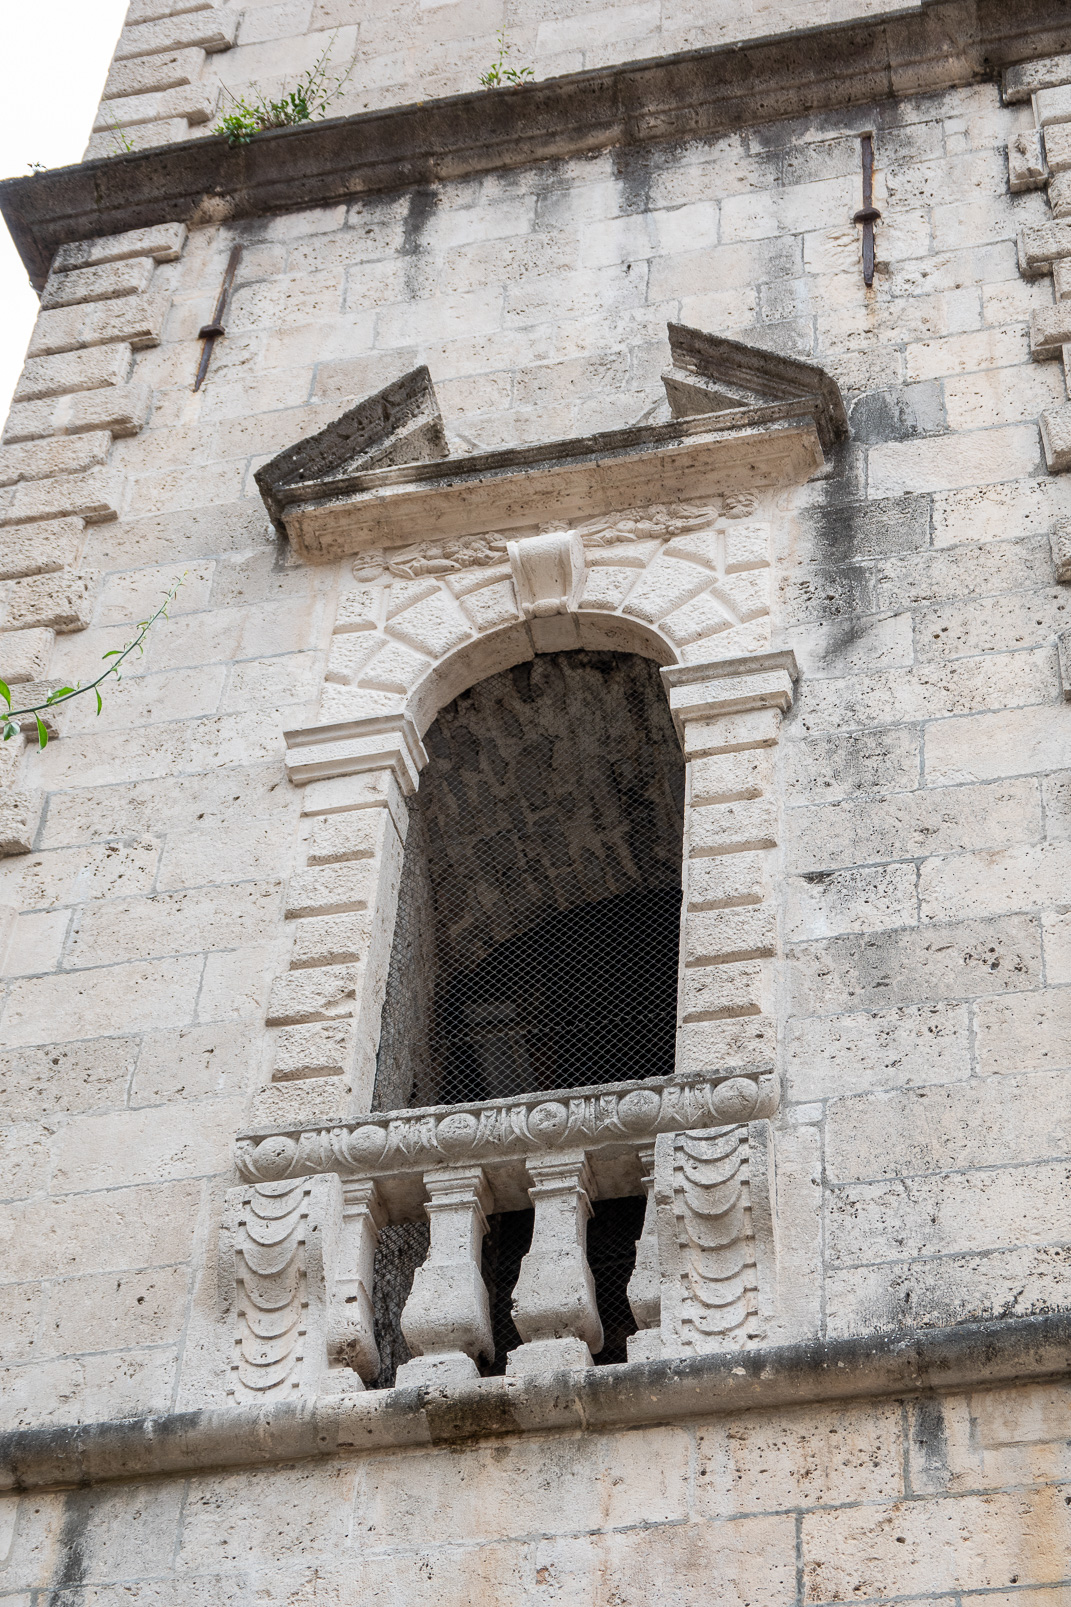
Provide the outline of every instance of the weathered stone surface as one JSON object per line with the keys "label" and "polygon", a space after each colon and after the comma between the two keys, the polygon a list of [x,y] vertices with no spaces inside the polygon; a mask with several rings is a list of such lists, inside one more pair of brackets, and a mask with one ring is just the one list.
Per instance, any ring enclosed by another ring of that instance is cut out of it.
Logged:
{"label": "weathered stone surface", "polygon": [[216,112],[219,99],[219,90],[216,84],[186,84],[152,92],[141,91],[103,101],[95,125],[96,133],[119,127],[124,129],[176,118],[183,118],[189,127],[209,122]]}
{"label": "weathered stone surface", "polygon": [[[788,0],[733,18],[547,0],[512,41],[538,81],[505,93],[474,91],[499,20],[464,7],[258,6],[225,16],[199,0],[134,0],[102,114],[149,148],[7,183],[2,200],[46,303],[6,432],[0,506],[0,673],[13,692],[87,680],[184,574],[177,600],[103,707],[77,699],[43,752],[19,739],[0,750],[0,796],[15,852],[0,857],[0,1339],[3,1422],[37,1436],[4,1443],[0,1568],[11,1600],[308,1603],[411,1602],[744,1603],[1057,1597],[1066,1582],[1066,1361],[1071,782],[1063,396],[1069,266],[1066,20],[1047,0],[935,0],[906,14],[854,0],[829,29]],[[230,146],[188,122],[255,79],[273,97],[308,70],[337,28],[340,60],[359,54],[332,117]],[[361,535],[356,561],[308,560],[270,527],[254,475],[277,460],[336,477],[336,552]],[[410,422],[441,461],[405,457],[381,416],[346,444],[331,425],[427,364]],[[859,107],[876,106],[877,273],[869,291],[860,272]],[[550,943],[543,926],[653,887],[665,910]],[[852,434],[836,439],[815,378],[790,429],[776,387],[821,371],[841,388]],[[464,979],[515,943],[520,983],[458,1004]],[[429,1204],[439,1240],[406,1360],[399,1318],[427,1241]],[[665,970],[664,1047],[619,1025]],[[199,340],[235,245],[236,279],[198,392]],[[676,408],[747,401],[751,422],[666,420],[665,369]],[[640,1219],[646,1290],[631,1334],[624,1290]],[[387,1370],[353,1372],[353,1339],[378,1327]],[[497,1376],[474,1377],[485,1289]],[[254,1408],[227,1408],[238,1340]],[[534,1188],[544,1216],[531,1249],[523,1215]],[[249,1217],[233,1212],[235,1134]],[[536,574],[533,541],[570,564]],[[460,1077],[476,1063],[484,1091],[462,1101]],[[227,1281],[235,1234],[251,1277]],[[636,1076],[598,1080],[630,1050]],[[554,1074],[563,1037],[583,1063]],[[364,474],[359,510],[337,476]]]}
{"label": "weathered stone surface", "polygon": [[1071,56],[1057,55],[1029,61],[1006,68],[1003,77],[1003,96],[1006,103],[1012,104],[1029,99],[1038,90],[1060,85],[1071,83]]}
{"label": "weathered stone surface", "polygon": [[39,318],[30,344],[29,355],[35,357],[71,352],[83,347],[121,343],[140,349],[155,345],[159,342],[166,306],[159,296],[126,295],[111,301],[95,302],[85,309],[79,305],[59,307]]}
{"label": "weathered stone surface", "polygon": [[25,441],[51,435],[79,434],[89,431],[106,430],[113,438],[136,434],[146,421],[151,404],[151,394],[146,387],[117,385],[14,406],[4,431],[4,442]]}
{"label": "weathered stone surface", "polygon": [[118,262],[130,258],[150,257],[159,262],[173,261],[180,256],[187,236],[186,226],[180,223],[161,223],[147,227],[111,234],[103,238],[64,242],[52,262],[52,271],[56,273],[90,268],[101,264]]}
{"label": "weathered stone surface", "polygon": [[74,564],[80,552],[84,527],[82,520],[72,518],[41,523],[14,529],[9,528],[0,534],[0,579],[7,580],[60,571]]}
{"label": "weathered stone surface", "polygon": [[53,574],[46,573],[0,582],[0,629],[17,631],[45,627],[62,632],[83,630],[88,626],[91,608],[91,576],[67,571]]}
{"label": "weathered stone surface", "polygon": [[217,52],[229,49],[234,43],[237,30],[237,19],[220,10],[207,7],[190,13],[167,16],[155,21],[147,21],[124,28],[115,52],[115,61],[124,61],[163,52],[196,46],[208,52]]}
{"label": "weathered stone surface", "polygon": [[143,293],[151,282],[154,264],[150,256],[123,259],[112,263],[53,273],[42,295],[41,302],[42,309],[65,307],[80,303],[90,303]]}
{"label": "weathered stone surface", "polygon": [[[105,99],[144,95],[196,81],[204,65],[205,54],[202,47],[192,47],[114,62],[103,89]],[[145,17],[136,21],[159,20]],[[198,4],[191,9],[199,10],[204,8]],[[131,22],[135,20],[128,11]],[[170,15],[176,13],[170,8]]]}
{"label": "weathered stone surface", "polygon": [[19,378],[14,395],[15,403],[120,385],[128,378],[133,358],[131,347],[119,343],[111,346],[72,351],[52,356],[28,359]]}
{"label": "weathered stone surface", "polygon": [[8,789],[0,793],[0,855],[6,856],[26,854],[32,850],[40,821],[42,800],[40,793],[23,789]]}

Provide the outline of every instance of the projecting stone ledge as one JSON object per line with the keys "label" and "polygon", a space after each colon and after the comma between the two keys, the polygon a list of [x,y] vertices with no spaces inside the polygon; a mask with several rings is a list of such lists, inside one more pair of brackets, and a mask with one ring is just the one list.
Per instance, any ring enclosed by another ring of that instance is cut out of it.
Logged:
{"label": "projecting stone ledge", "polygon": [[327,427],[280,454],[256,471],[255,479],[276,528],[284,532],[284,510],[290,500],[298,500],[304,488],[326,484],[345,483],[367,470],[445,458],[448,454],[448,446],[429,370],[422,365],[352,408]]}
{"label": "projecting stone ledge", "polygon": [[628,1364],[538,1375],[487,1378],[457,1386],[367,1392],[251,1406],[197,1410],[146,1418],[14,1431],[0,1435],[0,1490],[17,1491],[86,1485],[231,1467],[255,1467],[350,1456],[387,1448],[444,1445],[482,1438],[643,1426],[817,1402],[896,1397],[1066,1379],[1071,1373],[1071,1315],[1059,1313],[899,1334],[805,1343],[687,1359]]}

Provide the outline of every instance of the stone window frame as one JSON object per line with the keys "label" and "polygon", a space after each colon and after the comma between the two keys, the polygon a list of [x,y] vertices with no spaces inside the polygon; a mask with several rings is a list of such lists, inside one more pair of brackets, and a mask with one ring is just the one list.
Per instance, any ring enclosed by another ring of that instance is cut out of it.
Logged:
{"label": "stone window frame", "polygon": [[[629,1296],[641,1329],[628,1344],[630,1361],[756,1346],[778,1328],[776,1201],[769,1122],[779,1108],[777,871],[781,808],[776,763],[780,723],[792,704],[798,672],[792,652],[770,645],[771,582],[801,485],[825,460],[817,403],[760,405],[728,412],[719,411],[603,440],[566,478],[553,448],[500,455],[490,495],[485,465],[441,460],[349,476],[316,503],[303,485],[298,543],[321,558],[352,552],[355,589],[341,591],[318,724],[286,733],[288,778],[301,789],[309,862],[290,879],[286,912],[295,929],[294,964],[273,985],[267,1020],[276,1037],[275,1073],[236,1149],[241,1186],[230,1194],[221,1275],[232,1393],[259,1399],[280,1389],[354,1389],[374,1374],[370,1274],[379,1225],[429,1212],[433,1242],[402,1319],[415,1354],[398,1383],[471,1380],[488,1331],[477,1253],[486,1213],[526,1190],[537,1210],[529,1269],[518,1284],[520,1349],[510,1354],[510,1372],[589,1365],[593,1299],[582,1240],[589,1199],[599,1189],[647,1193],[647,1213]],[[682,925],[676,1071],[671,1078],[474,1104],[371,1114],[380,1015],[392,941],[408,807],[426,757],[420,737],[444,706],[475,683],[543,653],[579,648],[639,653],[658,662],[686,764]],[[276,1222],[289,1249],[273,1258],[296,1315],[274,1347],[262,1343],[253,1289],[266,1299],[262,1221]],[[436,439],[425,391],[404,398],[407,424]],[[400,544],[407,506],[433,534]],[[378,525],[375,495],[403,499]],[[628,501],[642,482],[652,500]],[[391,541],[372,545],[384,521]]]}

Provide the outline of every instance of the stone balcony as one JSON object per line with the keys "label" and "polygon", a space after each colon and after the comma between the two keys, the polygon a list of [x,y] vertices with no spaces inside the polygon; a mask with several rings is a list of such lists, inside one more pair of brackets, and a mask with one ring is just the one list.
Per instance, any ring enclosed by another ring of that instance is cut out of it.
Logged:
{"label": "stone balcony", "polygon": [[592,1200],[646,1194],[647,1204],[628,1295],[638,1330],[628,1342],[629,1360],[702,1353],[756,1343],[763,1333],[762,1308],[770,1300],[772,1234],[765,1125],[778,1104],[773,1070],[749,1066],[681,1078],[650,1079],[468,1104],[368,1114],[338,1126],[249,1133],[238,1139],[237,1165],[245,1185],[230,1191],[224,1219],[220,1285],[230,1348],[228,1393],[244,1399],[361,1388],[377,1376],[373,1274],[377,1238],[387,1223],[430,1220],[430,1247],[401,1315],[401,1328],[413,1357],[398,1370],[397,1386],[471,1380],[493,1347],[481,1254],[488,1213],[534,1208],[533,1237],[512,1294],[512,1317],[523,1342],[508,1355],[508,1373],[588,1367],[603,1340],[585,1245]]}

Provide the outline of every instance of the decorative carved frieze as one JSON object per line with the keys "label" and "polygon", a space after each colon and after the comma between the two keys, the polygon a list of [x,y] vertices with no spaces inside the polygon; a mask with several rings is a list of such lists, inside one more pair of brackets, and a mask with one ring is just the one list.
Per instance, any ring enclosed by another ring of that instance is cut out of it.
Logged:
{"label": "decorative carved frieze", "polygon": [[771,1066],[739,1070],[734,1068],[683,1079],[656,1079],[569,1091],[556,1098],[537,1093],[517,1099],[374,1114],[337,1126],[244,1135],[238,1139],[236,1161],[240,1176],[254,1183],[332,1172],[342,1176],[382,1176],[459,1163],[481,1165],[568,1147],[596,1148],[603,1145],[637,1143],[655,1134],[751,1121],[772,1115],[777,1108],[777,1085]]}
{"label": "decorative carved frieze", "polygon": [[485,568],[506,564],[506,539],[493,532],[460,540],[416,542],[407,546],[389,549],[372,548],[355,560],[352,567],[354,579],[360,583],[368,583],[390,577],[411,580],[454,573],[474,567]]}
{"label": "decorative carved frieze", "polygon": [[[721,518],[735,520],[753,516],[758,506],[758,497],[745,491],[694,502],[640,506],[572,523],[558,521],[537,526],[538,536],[576,533],[585,546],[596,549],[649,540],[669,540],[675,535],[707,527]],[[419,542],[393,548],[373,547],[354,559],[351,572],[360,585],[394,578],[406,580],[444,576],[475,568],[504,567],[508,561],[507,537],[493,531],[465,538]]]}

